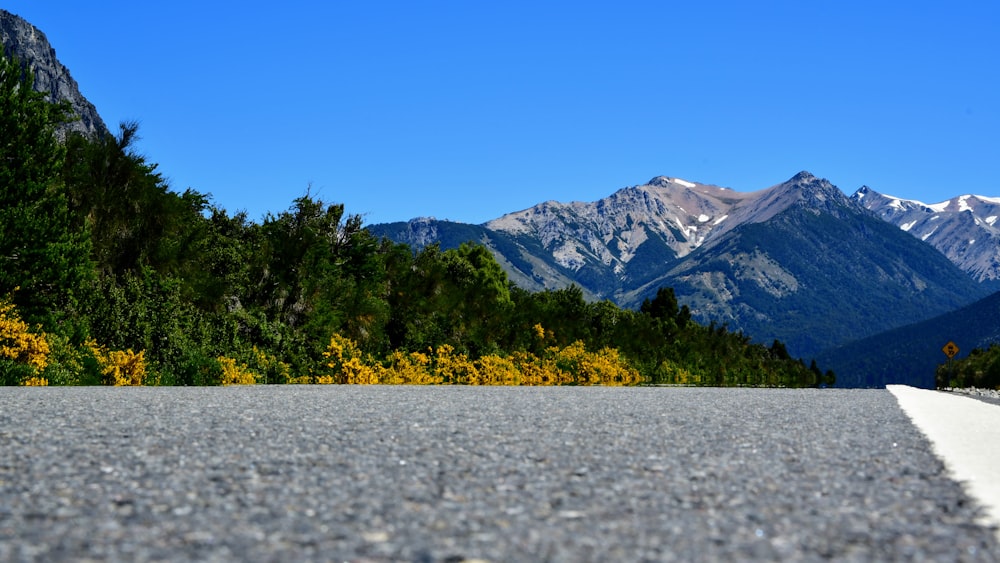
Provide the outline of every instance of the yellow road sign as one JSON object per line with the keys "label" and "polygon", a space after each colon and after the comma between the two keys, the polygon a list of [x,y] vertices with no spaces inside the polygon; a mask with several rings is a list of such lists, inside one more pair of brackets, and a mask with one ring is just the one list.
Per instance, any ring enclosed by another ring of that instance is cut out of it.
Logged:
{"label": "yellow road sign", "polygon": [[958,346],[954,342],[950,341],[941,349],[947,355],[949,359],[953,358],[959,351]]}

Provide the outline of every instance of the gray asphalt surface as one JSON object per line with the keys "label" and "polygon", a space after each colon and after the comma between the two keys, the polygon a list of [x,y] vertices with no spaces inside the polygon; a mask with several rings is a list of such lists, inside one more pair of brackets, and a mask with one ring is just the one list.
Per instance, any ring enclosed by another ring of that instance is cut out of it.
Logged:
{"label": "gray asphalt surface", "polygon": [[0,390],[0,560],[441,561],[838,560],[887,560],[994,561],[1000,552],[993,531],[973,523],[977,508],[951,479],[888,391],[653,388],[284,387],[224,388],[8,388]]}

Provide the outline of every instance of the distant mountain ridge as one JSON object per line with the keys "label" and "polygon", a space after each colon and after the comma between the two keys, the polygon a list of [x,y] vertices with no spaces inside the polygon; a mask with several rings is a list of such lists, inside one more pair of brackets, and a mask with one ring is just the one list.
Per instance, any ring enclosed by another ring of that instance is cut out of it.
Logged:
{"label": "distant mountain ridge", "polygon": [[955,309],[985,295],[986,290],[928,244],[883,221],[827,181],[803,171],[782,184],[754,192],[738,192],[725,188],[660,175],[643,185],[624,188],[597,202],[547,202],[474,226],[428,219],[368,227],[377,234],[419,246],[436,241],[446,246],[470,239],[488,245],[516,284],[534,290],[577,284],[593,299],[610,299],[624,306],[635,307],[662,286],[673,286],[680,302],[689,305],[697,321],[727,325],[763,342],[778,337],[795,354],[806,356],[849,341]]}
{"label": "distant mountain ridge", "polygon": [[900,327],[821,352],[817,359],[825,369],[832,369],[837,373],[837,386],[854,387],[881,387],[888,383],[903,382],[920,387],[934,388],[936,366],[948,362],[942,348],[949,342],[954,342],[960,350],[957,358],[966,357],[974,348],[987,349],[990,344],[1000,342],[1000,291],[962,308],[916,323]]}
{"label": "distant mountain ridge", "polygon": [[879,193],[864,185],[850,197],[886,221],[935,247],[963,270],[979,282],[990,282],[991,286],[1000,290],[1000,198],[971,195],[960,195],[936,204],[928,204],[915,200],[908,200]]}
{"label": "distant mountain ridge", "polygon": [[64,135],[70,131],[76,131],[89,136],[109,133],[107,128],[94,106],[80,92],[78,84],[72,77],[68,69],[57,59],[55,51],[43,32],[22,18],[0,8],[0,41],[2,41],[4,55],[17,57],[22,63],[26,63],[35,75],[34,90],[47,94],[47,100],[56,102],[68,101],[79,119],[63,127],[59,132]]}

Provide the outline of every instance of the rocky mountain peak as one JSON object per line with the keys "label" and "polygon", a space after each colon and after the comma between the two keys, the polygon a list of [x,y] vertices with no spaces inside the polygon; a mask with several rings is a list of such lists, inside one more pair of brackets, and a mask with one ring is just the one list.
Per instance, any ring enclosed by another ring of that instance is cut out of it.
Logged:
{"label": "rocky mountain peak", "polygon": [[842,193],[834,185],[824,178],[817,177],[806,171],[802,171],[791,178],[782,185],[792,189],[814,192],[833,192]]}
{"label": "rocky mountain peak", "polygon": [[821,179],[819,179],[808,171],[801,171],[798,173],[789,180],[790,183],[801,184],[810,184]]}
{"label": "rocky mountain peak", "polygon": [[0,40],[3,46],[3,54],[8,57],[16,57],[32,71],[35,77],[34,90],[45,94],[47,99],[54,102],[68,101],[79,119],[63,126],[59,132],[62,136],[73,130],[92,136],[110,133],[92,104],[81,94],[77,83],[70,74],[67,68],[58,61],[56,53],[43,32],[22,18],[0,8]]}
{"label": "rocky mountain peak", "polygon": [[677,178],[672,178],[665,176],[657,176],[648,181],[646,185],[651,187],[672,188],[676,188],[680,187],[687,188],[693,188],[698,184]]}

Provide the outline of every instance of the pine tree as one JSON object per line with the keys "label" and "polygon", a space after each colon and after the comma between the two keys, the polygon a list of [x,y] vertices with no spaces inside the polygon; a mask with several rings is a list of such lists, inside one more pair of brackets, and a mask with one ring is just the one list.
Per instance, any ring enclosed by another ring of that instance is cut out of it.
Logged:
{"label": "pine tree", "polygon": [[15,292],[13,300],[28,322],[44,324],[46,331],[76,333],[82,325],[77,315],[78,301],[92,271],[89,260],[89,242],[84,232],[70,230],[67,199],[60,180],[65,150],[55,135],[56,127],[70,117],[69,105],[48,103],[42,94],[33,91],[33,74],[16,60],[0,56],[0,296]]}

